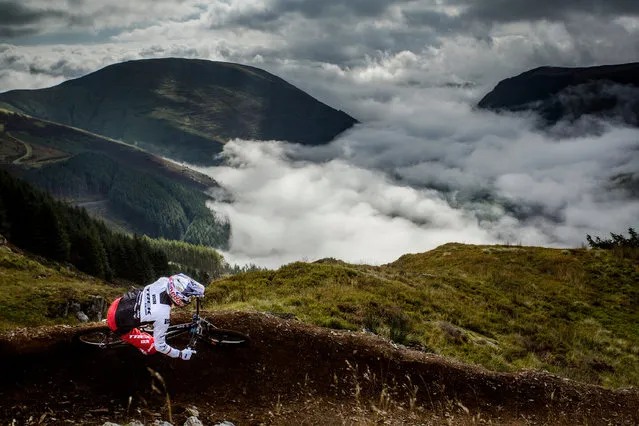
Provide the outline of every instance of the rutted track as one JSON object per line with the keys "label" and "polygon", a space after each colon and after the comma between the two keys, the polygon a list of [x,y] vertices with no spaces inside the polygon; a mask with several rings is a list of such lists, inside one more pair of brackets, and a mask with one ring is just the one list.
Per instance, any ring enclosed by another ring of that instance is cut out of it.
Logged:
{"label": "rutted track", "polygon": [[415,351],[397,348],[380,338],[362,333],[338,332],[254,312],[219,312],[206,315],[221,327],[242,331],[251,337],[250,348],[218,350],[201,347],[192,361],[173,360],[159,355],[146,357],[133,349],[103,350],[74,343],[72,337],[79,328],[55,327],[22,330],[0,336],[0,358],[5,376],[0,385],[0,424],[23,424],[30,417],[45,424],[60,424],[71,420],[85,424],[100,424],[105,420],[118,421],[135,418],[149,422],[160,414],[166,420],[167,414],[163,396],[151,391],[152,380],[147,367],[159,372],[165,380],[171,397],[174,416],[179,419],[186,405],[198,406],[203,421],[230,420],[238,424],[345,424],[388,420],[395,424],[446,424],[453,418],[455,424],[469,424],[490,419],[493,423],[612,424],[639,424],[639,393],[637,389],[610,390],[582,384],[537,371],[514,374],[496,373]]}

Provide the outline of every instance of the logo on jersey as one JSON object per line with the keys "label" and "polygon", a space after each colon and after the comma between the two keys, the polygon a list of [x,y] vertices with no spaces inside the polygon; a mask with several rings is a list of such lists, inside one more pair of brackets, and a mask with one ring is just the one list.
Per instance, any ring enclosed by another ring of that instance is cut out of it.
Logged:
{"label": "logo on jersey", "polygon": [[150,315],[151,313],[151,298],[150,291],[148,288],[145,292],[145,313],[146,315]]}

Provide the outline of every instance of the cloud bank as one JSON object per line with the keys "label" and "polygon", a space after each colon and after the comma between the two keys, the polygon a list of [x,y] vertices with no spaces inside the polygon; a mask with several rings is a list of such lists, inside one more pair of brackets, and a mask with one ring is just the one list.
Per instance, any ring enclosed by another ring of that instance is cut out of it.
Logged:
{"label": "cloud bank", "polygon": [[472,223],[472,218],[465,217],[465,212],[452,208],[436,191],[397,185],[378,173],[358,167],[339,159],[320,164],[286,160],[284,143],[238,142],[229,143],[225,152],[229,162],[229,167],[212,169],[209,173],[233,194],[233,203],[213,202],[210,208],[229,217],[233,231],[230,251],[225,257],[239,263],[254,263],[271,266],[302,259],[313,260],[325,257],[334,257],[355,262],[374,263],[395,258],[398,254],[453,240],[480,243],[495,241],[488,233]]}
{"label": "cloud bank", "polygon": [[559,247],[578,247],[584,243],[586,234],[605,235],[610,231],[623,232],[639,217],[639,201],[611,185],[614,177],[635,172],[639,168],[638,129],[601,124],[603,131],[596,135],[555,137],[534,130],[533,117],[497,114],[472,109],[473,93],[461,88],[413,88],[397,91],[394,98],[370,102],[365,108],[378,119],[357,126],[325,147],[304,147],[283,142],[234,141],[226,146],[223,155],[227,166],[206,171],[232,194],[233,203],[219,201],[211,204],[211,208],[228,216],[233,230],[229,259],[272,266],[300,259],[314,260],[325,257],[337,257],[351,262],[380,263],[389,262],[408,252],[423,252],[447,242],[481,243],[510,243]]}

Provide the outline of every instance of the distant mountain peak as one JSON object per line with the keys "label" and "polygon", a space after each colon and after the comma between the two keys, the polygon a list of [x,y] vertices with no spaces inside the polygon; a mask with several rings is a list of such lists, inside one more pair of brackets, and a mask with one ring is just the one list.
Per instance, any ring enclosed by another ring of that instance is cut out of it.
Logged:
{"label": "distant mountain peak", "polygon": [[128,61],[111,65],[82,77],[64,82],[51,88],[35,90],[16,90],[0,94],[0,102],[33,116],[81,128],[135,145],[154,153],[178,160],[202,164],[211,164],[213,156],[221,150],[223,144],[232,139],[282,140],[309,145],[326,144],[356,123],[354,118],[319,101],[282,79],[259,68],[233,63],[181,58],[163,58]]}
{"label": "distant mountain peak", "polygon": [[527,71],[517,76],[502,81],[478,103],[478,107],[486,109],[516,111],[530,110],[538,112],[549,125],[563,119],[576,119],[587,114],[618,119],[632,125],[639,125],[639,62],[626,64],[573,68],[552,67],[546,66]]}

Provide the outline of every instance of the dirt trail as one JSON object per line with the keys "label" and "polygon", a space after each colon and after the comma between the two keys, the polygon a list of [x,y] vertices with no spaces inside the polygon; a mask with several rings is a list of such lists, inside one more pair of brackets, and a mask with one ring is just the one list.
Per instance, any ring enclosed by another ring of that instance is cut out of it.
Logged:
{"label": "dirt trail", "polygon": [[187,415],[184,410],[189,404],[198,407],[205,425],[226,419],[238,425],[279,424],[479,424],[489,422],[500,424],[639,424],[639,391],[635,389],[610,390],[566,380],[543,372],[531,371],[514,374],[497,373],[453,362],[437,356],[396,347],[378,337],[361,333],[331,331],[260,313],[220,312],[206,315],[221,327],[242,331],[251,337],[250,348],[218,350],[201,347],[194,359],[188,362],[157,355],[146,357],[133,349],[103,350],[74,343],[72,337],[80,328],[68,327],[49,327],[14,332],[0,337],[0,358],[5,376],[0,385],[0,424],[25,424],[29,417],[42,424],[101,424],[106,420],[123,422],[134,418],[150,424],[155,418],[169,419],[163,396],[151,390],[152,379],[147,366],[161,374],[168,387],[175,424],[182,424]]}
{"label": "dirt trail", "polygon": [[14,141],[23,145],[26,151],[25,154],[18,158],[13,161],[12,164],[19,164],[28,159],[32,156],[33,151],[31,145],[28,143],[13,136],[8,133],[6,133],[6,137]]}

